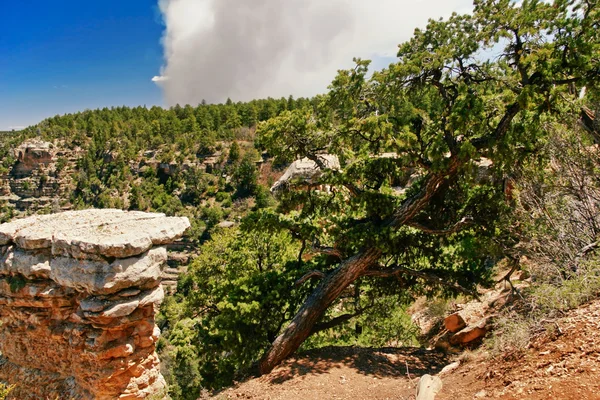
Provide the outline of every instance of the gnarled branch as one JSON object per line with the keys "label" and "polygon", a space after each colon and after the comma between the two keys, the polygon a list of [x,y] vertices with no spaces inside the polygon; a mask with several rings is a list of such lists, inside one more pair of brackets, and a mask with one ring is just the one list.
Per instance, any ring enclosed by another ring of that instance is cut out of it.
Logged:
{"label": "gnarled branch", "polygon": [[331,247],[321,246],[316,242],[311,246],[311,250],[314,252],[322,254],[329,256],[333,256],[342,259],[344,258],[342,253],[337,249],[335,247]]}
{"label": "gnarled branch", "polygon": [[307,273],[295,282],[295,286],[299,286],[301,285],[308,280],[314,278],[322,279],[326,277],[326,274],[322,272],[317,270],[314,270]]}

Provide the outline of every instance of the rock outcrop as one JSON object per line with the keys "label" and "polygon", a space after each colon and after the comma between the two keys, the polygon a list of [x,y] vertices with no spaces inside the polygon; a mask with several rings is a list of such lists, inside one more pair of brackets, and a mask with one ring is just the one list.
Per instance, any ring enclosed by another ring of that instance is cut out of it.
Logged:
{"label": "rock outcrop", "polygon": [[[303,158],[292,163],[285,172],[273,185],[270,190],[274,193],[284,188],[292,182],[299,181],[303,184],[313,184],[315,181],[322,173],[321,168],[316,162],[307,158]],[[340,168],[340,163],[338,158],[336,155],[324,154],[320,154],[316,156],[324,167],[328,169],[339,170]]]}
{"label": "rock outcrop", "polygon": [[160,332],[154,319],[164,295],[161,280],[162,268],[168,258],[165,245],[180,237],[189,226],[187,218],[166,217],[162,214],[153,214],[115,210],[83,210],[31,217],[0,225],[0,366],[0,380],[18,385],[10,395],[15,399],[67,398],[72,399],[140,399],[164,389],[165,382],[159,371],[159,360],[154,350]]}
{"label": "rock outcrop", "polygon": [[72,180],[71,173],[76,160],[81,151],[63,151],[53,144],[48,142],[33,139],[24,142],[13,151],[16,160],[9,174],[0,175],[0,203],[6,203],[16,210],[34,212],[44,208],[53,208],[59,212],[61,201],[69,191]]}

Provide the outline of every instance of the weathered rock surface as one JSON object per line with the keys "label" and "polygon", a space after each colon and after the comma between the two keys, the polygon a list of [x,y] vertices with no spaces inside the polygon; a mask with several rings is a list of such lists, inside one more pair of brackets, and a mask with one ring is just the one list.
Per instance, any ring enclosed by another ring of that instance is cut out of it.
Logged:
{"label": "weathered rock surface", "polygon": [[[304,183],[312,183],[322,172],[320,166],[314,161],[307,158],[303,158],[292,163],[285,172],[273,185],[270,190],[275,193],[293,181],[301,181]],[[328,169],[336,170],[340,168],[339,158],[335,155],[325,154],[320,154],[316,156],[319,159],[320,163]]]}
{"label": "weathered rock surface", "polygon": [[63,151],[56,144],[33,139],[29,139],[13,150],[16,160],[9,174],[0,175],[0,203],[6,204],[19,211],[36,211],[43,208],[61,210],[61,200],[70,191],[72,182],[72,172],[77,158],[81,150],[73,150]]}
{"label": "weathered rock surface", "polygon": [[432,376],[428,374],[426,374],[421,377],[417,386],[416,395],[416,400],[434,400],[437,394],[441,391],[443,385],[440,378],[436,376]]}
{"label": "weathered rock surface", "polygon": [[51,215],[37,216],[0,225],[0,368],[0,380],[18,384],[11,394],[13,399],[71,398],[76,399],[141,399],[164,388],[165,382],[160,373],[155,347],[160,331],[155,324],[154,319],[164,295],[161,283],[162,268],[167,258],[166,249],[162,246],[180,237],[189,225],[186,218],[170,218],[163,215],[115,210],[86,210]]}
{"label": "weathered rock surface", "polygon": [[488,319],[484,318],[477,323],[469,326],[463,329],[450,338],[450,343],[453,344],[466,345],[481,339],[484,337],[487,332],[487,320]]}
{"label": "weathered rock surface", "polygon": [[444,324],[446,329],[451,332],[455,333],[466,327],[466,324],[464,320],[460,315],[459,313],[454,313],[444,319]]}

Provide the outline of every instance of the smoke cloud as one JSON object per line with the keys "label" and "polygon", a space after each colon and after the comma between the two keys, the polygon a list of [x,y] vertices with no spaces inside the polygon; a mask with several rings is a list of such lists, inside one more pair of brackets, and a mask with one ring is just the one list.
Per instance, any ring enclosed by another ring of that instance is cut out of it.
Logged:
{"label": "smoke cloud", "polygon": [[166,27],[163,38],[165,64],[160,75],[151,79],[164,89],[165,102],[169,105],[180,104],[197,104],[204,99],[209,102],[222,102],[229,97],[236,102],[257,98],[289,96],[311,96],[325,91],[339,69],[351,67],[353,57],[381,60],[395,55],[398,44],[410,38],[414,28],[424,26],[428,18],[448,17],[452,11],[469,12],[473,0],[158,0]]}

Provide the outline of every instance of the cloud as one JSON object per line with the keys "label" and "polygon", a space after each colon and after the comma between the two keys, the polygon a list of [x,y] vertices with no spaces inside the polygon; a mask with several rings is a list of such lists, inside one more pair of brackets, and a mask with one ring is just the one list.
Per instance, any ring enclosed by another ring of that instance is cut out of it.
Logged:
{"label": "cloud", "polygon": [[222,102],[229,97],[236,101],[256,98],[289,96],[311,96],[325,91],[338,69],[352,67],[352,57],[381,59],[395,55],[398,44],[410,38],[414,28],[424,26],[428,18],[448,17],[453,11],[466,12],[471,11],[471,0],[221,0],[158,0],[166,27],[162,40],[165,62],[160,75],[151,79],[163,87],[166,104],[196,104],[204,99],[210,102]]}
{"label": "cloud", "polygon": [[17,126],[9,126],[7,130],[10,131],[18,131],[22,130],[26,128],[26,126],[19,125]]}

